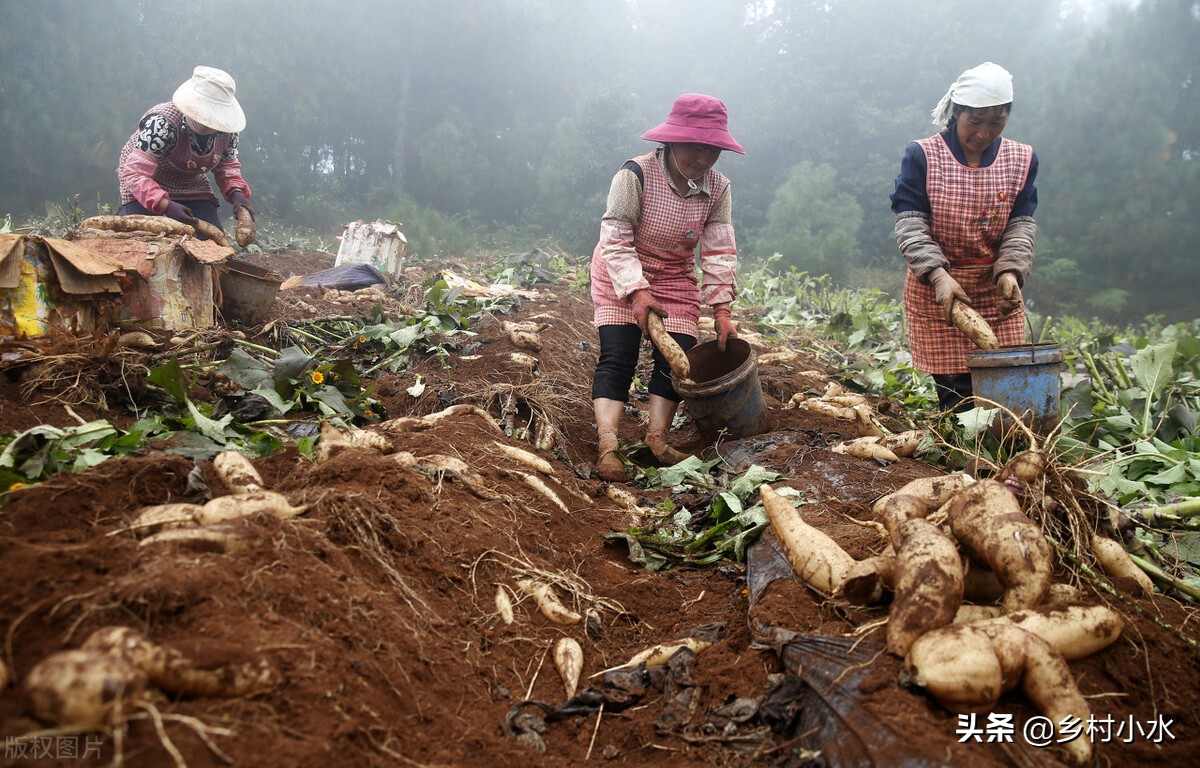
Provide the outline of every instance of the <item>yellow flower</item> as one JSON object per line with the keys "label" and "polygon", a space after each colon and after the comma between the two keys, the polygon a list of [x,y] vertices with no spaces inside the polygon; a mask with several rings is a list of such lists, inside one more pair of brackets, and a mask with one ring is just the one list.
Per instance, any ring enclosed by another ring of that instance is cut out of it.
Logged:
{"label": "yellow flower", "polygon": [[375,415],[368,409],[363,411],[363,417],[366,418],[371,418]]}
{"label": "yellow flower", "polygon": [[325,379],[324,374],[318,370],[313,370],[310,376],[311,379],[314,384],[321,384]]}
{"label": "yellow flower", "polygon": [[24,483],[18,481],[9,486],[8,491],[13,491],[25,487]]}
{"label": "yellow flower", "polygon": [[367,339],[365,336],[360,335],[358,338],[358,342],[361,343],[366,343]]}

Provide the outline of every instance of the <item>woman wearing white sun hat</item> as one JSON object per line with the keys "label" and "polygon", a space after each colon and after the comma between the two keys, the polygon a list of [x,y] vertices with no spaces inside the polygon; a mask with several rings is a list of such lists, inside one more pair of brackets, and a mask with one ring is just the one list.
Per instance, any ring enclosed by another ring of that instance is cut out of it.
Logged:
{"label": "woman wearing white sun hat", "polygon": [[118,172],[122,214],[158,214],[192,225],[200,218],[223,230],[219,214],[219,202],[206,175],[212,172],[222,196],[237,210],[240,206],[249,210],[250,187],[242,177],[238,151],[238,137],[246,123],[245,115],[235,96],[236,86],[232,77],[221,69],[197,65],[191,78],[179,86],[170,101],[158,104],[146,111],[120,153]]}

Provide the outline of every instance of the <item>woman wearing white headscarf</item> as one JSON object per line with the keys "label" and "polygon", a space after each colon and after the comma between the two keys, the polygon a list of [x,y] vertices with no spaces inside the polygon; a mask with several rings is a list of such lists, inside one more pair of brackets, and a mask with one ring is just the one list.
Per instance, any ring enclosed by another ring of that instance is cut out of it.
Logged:
{"label": "woman wearing white headscarf", "polygon": [[907,263],[904,297],[914,367],[933,375],[940,406],[944,409],[956,408],[973,393],[965,355],[975,346],[948,320],[954,300],[969,304],[989,322],[1002,345],[1022,344],[1026,341],[1021,289],[1033,263],[1038,158],[1029,145],[1001,138],[1013,104],[1012,74],[989,61],[963,72],[932,112],[933,122],[942,132],[907,144],[891,200],[897,243]]}
{"label": "woman wearing white headscarf", "polygon": [[246,123],[246,117],[235,96],[236,86],[232,77],[221,69],[197,65],[191,78],[177,88],[170,101],[155,105],[145,112],[121,151],[117,170],[122,207],[120,214],[163,215],[190,225],[202,219],[223,230],[218,210],[219,203],[206,175],[212,173],[223,197],[236,209],[242,206],[253,215],[249,202],[252,190],[242,176],[238,150],[238,138]]}

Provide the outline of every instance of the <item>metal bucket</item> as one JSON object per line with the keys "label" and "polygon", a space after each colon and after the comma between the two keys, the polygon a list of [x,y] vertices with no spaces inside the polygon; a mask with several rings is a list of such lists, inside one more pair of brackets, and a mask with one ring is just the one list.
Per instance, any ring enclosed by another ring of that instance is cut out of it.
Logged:
{"label": "metal bucket", "polygon": [[226,321],[236,321],[248,326],[258,324],[264,321],[268,310],[275,300],[282,281],[281,276],[262,267],[245,262],[232,260],[225,263],[226,271],[222,271],[220,276],[221,298],[221,314]]}
{"label": "metal bucket", "polygon": [[1036,435],[1047,436],[1060,422],[1060,375],[1064,358],[1060,344],[1008,345],[994,351],[976,351],[968,353],[966,362],[970,372],[974,394],[996,402],[1013,411]]}
{"label": "metal bucket", "polygon": [[675,389],[682,396],[684,409],[706,439],[715,440],[722,436],[733,439],[761,434],[767,430],[767,421],[762,392],[757,373],[755,353],[749,344],[741,339],[730,338],[724,353],[720,352],[716,341],[705,342],[694,347],[687,353],[691,371],[691,380],[683,381],[674,376],[673,382]]}

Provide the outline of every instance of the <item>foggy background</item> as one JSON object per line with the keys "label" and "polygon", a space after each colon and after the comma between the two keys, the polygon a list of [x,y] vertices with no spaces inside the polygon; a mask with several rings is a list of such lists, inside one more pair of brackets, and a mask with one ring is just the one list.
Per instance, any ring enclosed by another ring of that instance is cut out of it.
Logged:
{"label": "foggy background", "polygon": [[119,203],[115,170],[119,151],[146,109],[168,99],[199,63],[231,72],[249,122],[240,137],[240,157],[263,232],[297,226],[315,232],[333,251],[343,223],[360,218],[398,221],[421,259],[554,247],[585,261],[596,240],[609,182],[624,160],[654,148],[638,136],[664,119],[676,95],[693,90],[718,96],[728,105],[731,131],[749,154],[724,153],[717,166],[733,183],[734,219],[743,262],[831,274],[839,283],[899,292],[904,266],[894,240],[888,199],[906,142],[936,132],[928,113],[962,70],[990,59],[1014,73],[1015,102],[1004,136],[1032,144],[1040,159],[1037,257],[1025,295],[1037,310],[1127,320],[1158,314],[1168,320],[1195,319],[1200,250],[1200,3],[1189,0],[850,0],[746,2],[723,0],[361,0],[353,2],[191,0],[0,0],[0,216],[46,216],[47,204],[78,206],[86,216]]}

